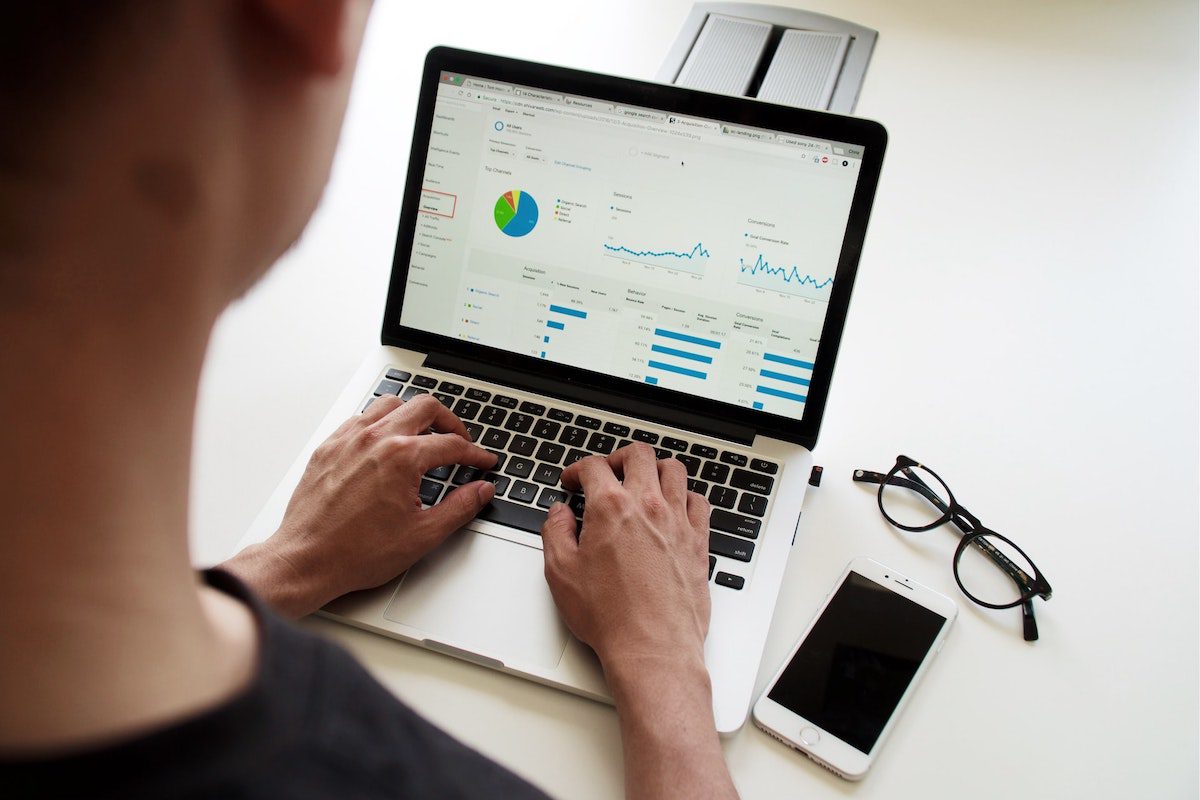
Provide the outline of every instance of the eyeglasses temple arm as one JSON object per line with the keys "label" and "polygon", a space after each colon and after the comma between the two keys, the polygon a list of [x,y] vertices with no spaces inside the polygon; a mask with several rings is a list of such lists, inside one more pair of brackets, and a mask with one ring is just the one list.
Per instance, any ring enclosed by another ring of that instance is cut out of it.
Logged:
{"label": "eyeglasses temple arm", "polygon": [[1038,628],[1034,614],[1032,598],[1022,603],[1023,625],[1023,635],[1025,641],[1036,641],[1039,637]]}

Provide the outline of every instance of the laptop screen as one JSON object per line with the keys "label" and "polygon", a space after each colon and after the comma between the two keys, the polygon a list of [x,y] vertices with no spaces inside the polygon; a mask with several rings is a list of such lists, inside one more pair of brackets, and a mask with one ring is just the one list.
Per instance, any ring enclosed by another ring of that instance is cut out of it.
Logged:
{"label": "laptop screen", "polygon": [[798,420],[802,418],[863,156],[863,146],[800,136],[442,71],[438,87],[400,320],[403,326]]}

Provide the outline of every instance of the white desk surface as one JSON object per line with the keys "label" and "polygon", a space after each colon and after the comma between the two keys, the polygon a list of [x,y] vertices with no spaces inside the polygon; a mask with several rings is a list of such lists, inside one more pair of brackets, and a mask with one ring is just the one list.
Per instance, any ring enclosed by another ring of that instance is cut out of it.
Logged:
{"label": "white desk surface", "polygon": [[[826,469],[824,485],[810,494],[760,672],[760,689],[850,558],[870,555],[962,601],[957,627],[873,770],[861,785],[845,783],[748,725],[724,745],[734,779],[745,797],[1121,797],[1198,796],[1198,374],[1197,9],[1195,3],[1014,0],[806,0],[807,8],[874,27],[881,33],[856,113],[885,123],[891,139],[816,459]],[[403,3],[377,2],[331,185],[308,234],[259,287],[227,313],[215,332],[202,386],[195,461],[193,539],[197,564],[226,557],[378,334],[407,159],[419,69],[426,49],[441,43],[637,77],[652,77],[692,4],[686,0]],[[617,798],[623,780],[616,718],[610,708],[369,634],[314,620],[310,625],[347,645],[398,695],[446,729],[561,798]],[[1056,589],[1050,603],[1036,602],[1042,640],[1023,643],[1018,611],[985,612],[960,597],[951,577],[952,534],[906,543],[881,519],[870,491],[850,481],[852,468],[886,469],[901,451],[935,466],[973,512],[1029,550]]]}

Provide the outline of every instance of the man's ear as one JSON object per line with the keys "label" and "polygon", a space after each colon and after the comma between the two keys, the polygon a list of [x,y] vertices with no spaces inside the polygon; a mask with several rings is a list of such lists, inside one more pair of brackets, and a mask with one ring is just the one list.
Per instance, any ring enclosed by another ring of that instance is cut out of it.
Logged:
{"label": "man's ear", "polygon": [[347,21],[349,0],[249,0],[257,6],[265,23],[276,31],[282,39],[282,45],[299,57],[307,67],[317,72],[332,75],[341,71],[346,60],[343,28]]}

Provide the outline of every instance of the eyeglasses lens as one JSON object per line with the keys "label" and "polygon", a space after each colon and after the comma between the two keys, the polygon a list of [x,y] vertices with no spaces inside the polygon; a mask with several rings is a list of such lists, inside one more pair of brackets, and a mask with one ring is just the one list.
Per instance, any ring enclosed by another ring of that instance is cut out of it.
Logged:
{"label": "eyeglasses lens", "polygon": [[1017,603],[1033,578],[1034,568],[1024,556],[1014,546],[1004,539],[990,534],[984,534],[973,538],[964,548],[956,564],[956,569],[964,591],[974,600],[990,605],[1007,605]]}
{"label": "eyeglasses lens", "polygon": [[930,472],[919,466],[912,466],[890,474],[887,483],[883,484],[880,495],[882,510],[890,521],[903,527],[917,528],[931,525],[944,518],[950,500],[948,488]]}

